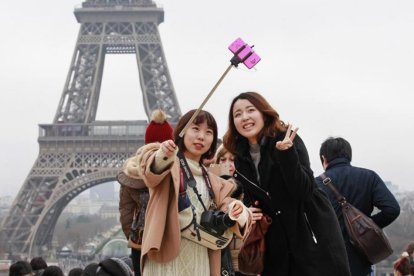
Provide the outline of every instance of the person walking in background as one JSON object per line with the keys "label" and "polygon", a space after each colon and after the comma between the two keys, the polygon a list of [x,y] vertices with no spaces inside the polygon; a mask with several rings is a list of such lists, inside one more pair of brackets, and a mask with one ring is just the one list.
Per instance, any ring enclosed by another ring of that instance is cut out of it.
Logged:
{"label": "person walking in background", "polygon": [[[350,275],[345,248],[335,214],[329,202],[314,184],[314,179],[305,145],[301,138],[296,134],[297,130],[279,120],[279,115],[259,92],[246,92],[238,95],[232,100],[228,116],[228,129],[223,138],[224,147],[234,154],[236,171],[235,177],[243,175],[242,179],[246,204],[252,203],[253,219],[260,220],[262,216],[262,211],[271,217],[273,221],[265,237],[266,246],[263,276],[271,275],[286,276],[318,276],[325,275],[346,276]],[[270,203],[260,202],[257,195],[246,185],[251,182],[255,183],[268,195]],[[243,177],[248,179],[247,184]]]}
{"label": "person walking in background", "polygon": [[[141,178],[131,178],[128,172],[129,168],[124,167],[118,176],[118,182],[121,184],[120,189],[120,199],[119,204],[120,220],[124,234],[128,240],[128,244],[131,249],[131,257],[133,264],[134,272],[135,276],[140,276],[140,267],[141,245],[130,240],[131,231],[131,227],[135,214],[143,216],[145,215],[146,206],[149,196],[148,189]],[[173,139],[173,130],[171,126],[168,122],[166,113],[161,110],[157,109],[151,113],[151,120],[145,131],[145,144],[156,142],[162,142],[168,140]],[[146,220],[143,218],[139,218],[142,222]],[[143,228],[143,225],[139,226]]]}
{"label": "person walking in background", "polygon": [[[400,210],[399,205],[394,196],[388,189],[378,174],[371,170],[363,168],[355,167],[351,165],[352,157],[352,149],[350,143],[343,138],[339,137],[336,138],[330,137],[323,142],[320,148],[319,156],[325,171],[325,175],[330,178],[338,191],[346,198],[348,202],[373,219],[373,220],[379,227],[384,228],[390,224],[399,216]],[[343,237],[345,241],[351,272],[353,276],[365,276],[369,274],[371,269],[371,263],[354,248],[350,241],[343,218],[341,208],[333,192],[323,184],[321,177],[317,177],[316,181],[320,188],[326,192],[336,212],[339,223],[341,227]],[[374,207],[379,209],[378,213],[373,214]]]}
{"label": "person walking in background", "polygon": [[[216,276],[220,275],[220,250],[210,249],[197,238],[186,236],[186,229],[193,229],[199,238],[202,230],[198,227],[202,214],[209,214],[210,207],[217,208],[223,212],[219,219],[214,215],[217,219],[217,227],[233,232],[242,237],[247,233],[246,229],[250,229],[251,216],[247,208],[241,202],[228,197],[234,188],[234,183],[223,179],[207,171],[202,164],[203,160],[212,158],[215,153],[217,141],[217,125],[213,116],[208,111],[200,111],[182,137],[178,137],[196,111],[192,109],[181,117],[174,131],[174,140],[168,140],[160,144],[154,143],[143,146],[136,158],[129,161],[131,169],[135,167],[136,175],[141,176],[150,191],[150,196],[145,221],[145,225],[141,260],[143,275],[155,276],[160,275],[176,276],[180,275]],[[188,218],[191,224],[188,225]]]}

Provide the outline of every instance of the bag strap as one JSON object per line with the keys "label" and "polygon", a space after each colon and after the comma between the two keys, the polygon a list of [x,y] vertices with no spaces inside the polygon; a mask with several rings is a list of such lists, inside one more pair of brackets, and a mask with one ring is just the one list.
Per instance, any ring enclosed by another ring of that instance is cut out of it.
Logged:
{"label": "bag strap", "polygon": [[328,187],[332,190],[335,195],[338,202],[341,206],[345,204],[347,201],[345,197],[341,194],[339,192],[335,187],[330,177],[327,177],[323,172],[320,176],[324,185]]}

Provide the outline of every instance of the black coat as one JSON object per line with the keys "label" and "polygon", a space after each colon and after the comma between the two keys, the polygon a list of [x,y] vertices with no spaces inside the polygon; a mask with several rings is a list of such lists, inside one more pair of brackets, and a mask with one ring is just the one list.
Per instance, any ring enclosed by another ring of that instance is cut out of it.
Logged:
{"label": "black coat", "polygon": [[[266,236],[265,270],[262,275],[293,276],[318,276],[325,275],[350,276],[346,253],[338,222],[332,207],[328,200],[315,185],[306,147],[300,137],[296,136],[293,147],[284,151],[278,151],[275,147],[276,141],[283,139],[284,134],[274,138],[264,137],[261,142],[261,159],[258,166],[260,181],[257,176],[255,167],[250,154],[248,141],[244,138],[240,138],[235,155],[235,165],[237,171],[256,183],[269,193],[274,209],[278,211],[272,214],[273,222]],[[255,200],[254,195],[250,194],[251,200]]]}
{"label": "black coat", "polygon": [[[345,158],[337,158],[330,162],[326,170],[325,175],[330,178],[338,191],[353,205],[365,214],[373,219],[376,224],[382,228],[384,228],[397,218],[400,212],[400,208],[398,203],[395,198],[378,175],[374,171],[366,169],[351,166],[350,162]],[[327,193],[337,215],[342,232],[346,245],[352,276],[368,275],[371,265],[367,259],[354,249],[349,240],[340,205],[337,201],[335,196],[331,190],[323,184],[321,178],[317,176],[316,180],[317,184]],[[375,205],[380,210],[377,214],[372,214]]]}

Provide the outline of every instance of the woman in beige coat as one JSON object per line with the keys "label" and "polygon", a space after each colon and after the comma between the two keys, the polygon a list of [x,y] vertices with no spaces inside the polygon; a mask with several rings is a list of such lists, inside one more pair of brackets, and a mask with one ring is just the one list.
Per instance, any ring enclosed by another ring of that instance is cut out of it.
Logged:
{"label": "woman in beige coat", "polygon": [[[246,235],[251,223],[251,212],[239,201],[233,199],[229,196],[235,188],[234,183],[225,180],[211,173],[207,173],[201,164],[204,159],[209,159],[213,157],[216,149],[217,139],[217,125],[212,115],[205,111],[201,111],[180,139],[179,135],[196,110],[192,110],[181,117],[174,131],[174,137],[177,144],[170,140],[161,143],[145,145],[128,167],[129,176],[135,174],[141,176],[149,189],[150,195],[146,215],[141,260],[143,275],[165,275],[172,276],[177,275],[220,276],[220,250],[212,250],[180,235],[184,225],[179,225],[183,215],[178,210],[178,199],[181,181],[183,181],[179,160],[176,155],[178,150],[183,153],[196,182],[197,189],[205,206],[215,206],[229,214],[229,218],[236,223],[229,228],[238,236],[242,238]],[[186,191],[191,203],[195,207],[196,217],[200,218],[203,209],[202,205],[192,189],[188,187]],[[211,198],[208,187],[209,182],[212,192],[213,198]]]}

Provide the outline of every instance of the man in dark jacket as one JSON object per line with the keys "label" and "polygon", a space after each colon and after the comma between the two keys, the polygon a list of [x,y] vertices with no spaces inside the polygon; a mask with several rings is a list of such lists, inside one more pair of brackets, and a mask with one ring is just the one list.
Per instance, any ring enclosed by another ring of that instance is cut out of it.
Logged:
{"label": "man in dark jacket", "polygon": [[[372,218],[375,223],[382,228],[386,227],[396,219],[400,212],[400,208],[395,198],[378,175],[374,171],[362,168],[354,167],[350,164],[352,157],[352,149],[350,144],[344,138],[334,138],[330,137],[322,143],[320,150],[320,158],[327,177],[331,178],[332,182],[338,191],[353,205],[368,216]],[[352,245],[349,240],[342,214],[341,208],[330,188],[323,185],[321,177],[317,177],[316,182],[327,194],[335,210],[342,232],[345,242],[352,275],[355,276],[365,276],[369,274],[371,270],[371,265],[367,259],[358,252]],[[379,209],[378,213],[372,214],[374,207]]]}

